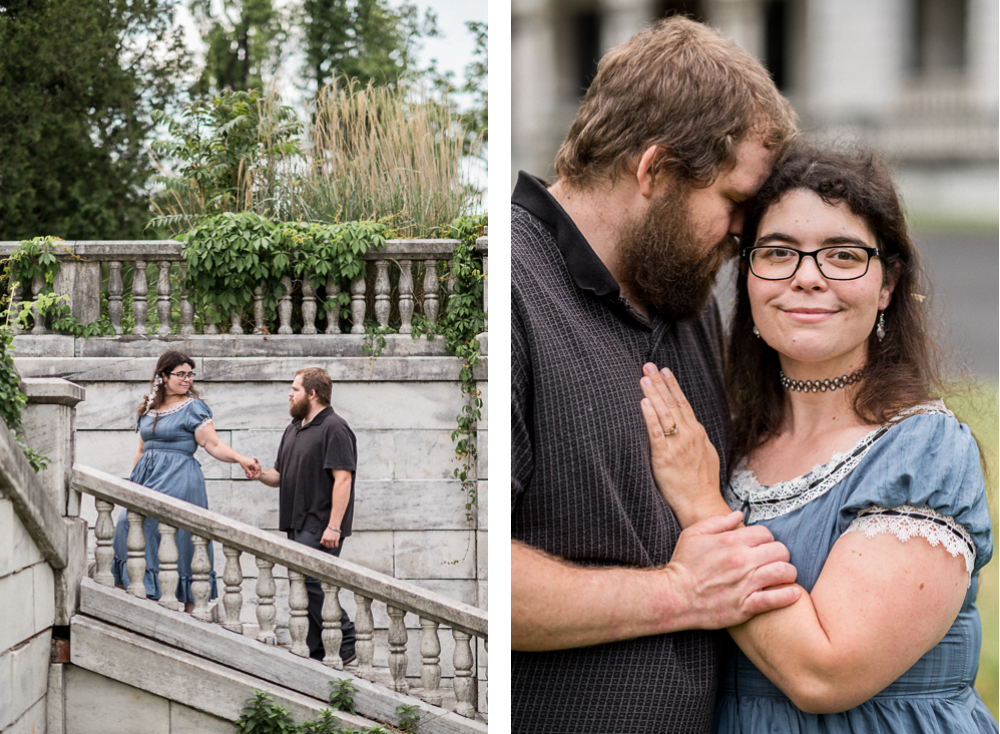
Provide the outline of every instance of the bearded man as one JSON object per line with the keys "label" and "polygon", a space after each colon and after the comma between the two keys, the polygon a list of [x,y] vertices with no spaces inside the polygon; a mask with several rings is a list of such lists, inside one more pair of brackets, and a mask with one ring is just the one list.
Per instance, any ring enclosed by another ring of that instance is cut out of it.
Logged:
{"label": "bearded man", "polygon": [[[286,428],[280,443],[274,468],[249,477],[279,489],[279,529],[285,531],[289,539],[338,557],[352,528],[357,457],[356,437],[344,419],[331,408],[332,381],[327,372],[319,368],[307,368],[296,372],[289,395],[289,412],[293,420]],[[311,659],[324,659],[322,610],[324,595],[320,582],[312,577],[306,577],[309,627],[307,641]],[[355,626],[341,607],[341,629],[343,636],[339,654],[344,664],[355,660]]]}
{"label": "bearded man", "polygon": [[634,37],[605,55],[555,162],[557,180],[551,186],[521,172],[512,199],[512,726],[514,733],[708,732],[714,707],[721,639],[716,631],[796,601],[794,588],[771,589],[796,578],[786,550],[763,528],[739,528],[740,513],[708,519],[682,532],[651,476],[647,430],[640,410],[642,366],[651,363],[671,369],[726,466],[728,413],[720,373],[720,318],[710,292],[721,264],[736,253],[743,203],[757,192],[781,150],[795,135],[795,116],[761,64],[710,28],[675,16]]}

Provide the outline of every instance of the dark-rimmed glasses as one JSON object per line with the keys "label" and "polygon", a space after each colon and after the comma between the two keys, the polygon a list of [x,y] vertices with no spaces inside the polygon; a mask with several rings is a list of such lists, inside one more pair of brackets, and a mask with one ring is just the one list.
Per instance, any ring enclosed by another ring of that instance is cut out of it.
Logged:
{"label": "dark-rimmed glasses", "polygon": [[190,372],[174,372],[168,373],[169,375],[177,378],[180,380],[194,380],[196,375],[194,371]]}
{"label": "dark-rimmed glasses", "polygon": [[756,277],[766,280],[785,280],[795,275],[804,257],[812,257],[824,278],[842,281],[858,279],[867,274],[871,258],[880,256],[878,248],[852,245],[840,245],[821,248],[807,252],[788,247],[769,245],[747,247],[743,251],[743,257],[748,261],[751,271]]}

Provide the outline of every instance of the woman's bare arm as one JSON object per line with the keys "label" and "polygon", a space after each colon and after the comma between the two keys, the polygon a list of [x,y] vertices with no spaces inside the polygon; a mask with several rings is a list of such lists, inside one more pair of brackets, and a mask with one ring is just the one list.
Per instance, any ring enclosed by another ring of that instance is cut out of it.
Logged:
{"label": "woman's bare arm", "polygon": [[195,441],[201,446],[214,458],[227,463],[239,463],[243,468],[248,476],[259,470],[259,461],[244,456],[220,440],[212,423],[205,423],[195,430]]}
{"label": "woman's bare arm", "polygon": [[847,533],[836,542],[810,595],[804,593],[794,605],[757,616],[728,631],[749,659],[802,710],[811,713],[838,712],[857,706],[889,685],[943,638],[960,611],[969,582],[963,556],[952,557],[942,546],[934,547],[920,537],[904,543],[889,533],[870,538],[861,533]]}

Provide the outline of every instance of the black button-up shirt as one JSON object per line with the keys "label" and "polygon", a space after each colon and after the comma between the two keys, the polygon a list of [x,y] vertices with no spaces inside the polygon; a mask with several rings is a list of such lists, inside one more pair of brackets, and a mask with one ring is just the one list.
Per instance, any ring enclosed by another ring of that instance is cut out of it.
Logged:
{"label": "black button-up shirt", "polygon": [[[642,365],[647,361],[671,369],[724,462],[727,454],[728,426],[720,372],[720,322],[714,301],[696,321],[674,323],[652,312],[648,321],[622,298],[616,281],[541,181],[521,173],[512,201],[512,537],[580,565],[654,567],[668,563],[681,530],[674,515],[657,491],[651,474],[648,437],[640,409]],[[689,631],[572,650],[512,654],[512,730],[532,734],[548,732],[671,733],[708,731],[714,706],[718,671],[717,633]]]}

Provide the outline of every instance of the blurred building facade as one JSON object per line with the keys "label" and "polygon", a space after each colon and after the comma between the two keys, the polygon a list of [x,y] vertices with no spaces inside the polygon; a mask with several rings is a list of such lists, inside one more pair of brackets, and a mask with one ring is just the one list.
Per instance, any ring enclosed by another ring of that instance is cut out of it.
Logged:
{"label": "blurred building facade", "polygon": [[877,147],[892,160],[912,212],[916,208],[952,217],[996,218],[998,195],[998,123],[1000,82],[998,44],[1000,14],[995,0],[512,0],[512,184],[518,168],[551,177],[553,159],[603,53],[653,20],[679,11],[714,26],[764,62],[800,116],[802,131],[842,141],[858,140]]}

